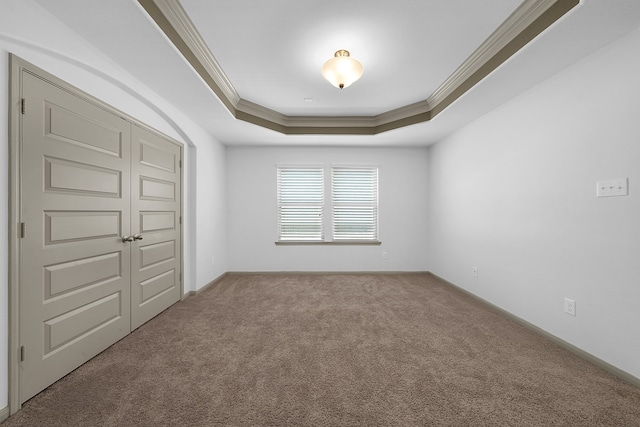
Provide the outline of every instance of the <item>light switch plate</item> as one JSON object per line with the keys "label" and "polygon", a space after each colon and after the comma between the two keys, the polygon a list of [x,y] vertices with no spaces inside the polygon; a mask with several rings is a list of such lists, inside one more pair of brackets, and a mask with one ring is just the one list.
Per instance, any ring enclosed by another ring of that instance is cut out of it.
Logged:
{"label": "light switch plate", "polygon": [[624,196],[628,195],[628,178],[619,178],[617,179],[602,180],[597,182],[597,197],[605,197]]}

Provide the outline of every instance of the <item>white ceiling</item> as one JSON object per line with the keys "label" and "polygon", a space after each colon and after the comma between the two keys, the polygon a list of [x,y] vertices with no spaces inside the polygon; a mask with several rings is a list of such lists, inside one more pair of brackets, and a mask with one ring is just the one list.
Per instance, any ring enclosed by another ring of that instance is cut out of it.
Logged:
{"label": "white ceiling", "polygon": [[[183,6],[223,69],[242,98],[289,115],[374,115],[427,99],[450,74],[518,7],[520,0],[471,1],[467,0],[328,0],[320,1],[274,0],[269,1],[239,0],[225,2],[222,8],[201,0],[180,0]],[[364,65],[365,73],[358,83],[342,91],[328,84],[320,75],[320,67],[340,49],[346,49]],[[313,102],[305,103],[304,98],[313,98]]]}
{"label": "white ceiling", "polygon": [[[180,0],[183,6],[238,94],[244,99],[291,116],[375,115],[426,99],[520,4],[520,0],[334,0],[312,1],[290,0]],[[235,119],[135,0],[35,0],[45,9],[89,43],[119,64],[129,73],[194,120],[221,142],[228,145],[304,145],[423,146],[431,144],[615,39],[640,26],[640,0],[585,0],[463,96],[432,120],[371,136],[335,135],[286,135]],[[361,80],[341,91],[323,80],[320,67],[337,49],[346,49],[363,64],[365,71]]]}

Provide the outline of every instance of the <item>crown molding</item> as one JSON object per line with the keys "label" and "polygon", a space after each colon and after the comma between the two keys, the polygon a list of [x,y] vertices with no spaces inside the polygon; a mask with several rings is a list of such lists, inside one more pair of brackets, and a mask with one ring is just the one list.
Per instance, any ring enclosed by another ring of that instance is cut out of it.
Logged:
{"label": "crown molding", "polygon": [[241,112],[247,115],[262,119],[271,121],[280,126],[286,126],[288,125],[287,121],[289,117],[276,111],[244,99],[240,99],[236,107],[238,112]]}
{"label": "crown molding", "polygon": [[578,4],[580,0],[525,0],[465,61],[425,100],[373,116],[289,116],[241,98],[211,52],[178,0],[137,0],[167,37],[212,90],[235,118],[285,134],[324,134],[371,135],[431,120],[442,111],[493,71],[524,46]]}
{"label": "crown molding", "polygon": [[430,116],[433,105],[428,100],[424,100],[395,109],[376,116],[378,126],[388,125],[414,116],[421,116],[426,114]]}
{"label": "crown molding", "polygon": [[499,66],[579,3],[580,0],[525,0],[432,94],[427,100],[430,105],[435,106],[432,112],[435,116]]}
{"label": "crown molding", "polygon": [[430,105],[436,105],[442,102],[467,80],[483,66],[512,40],[526,28],[530,25],[558,0],[526,0],[450,75],[434,92],[427,100]]}
{"label": "crown molding", "polygon": [[233,114],[241,98],[208,47],[179,1],[175,0],[139,0],[139,2],[173,44],[185,58],[196,70],[221,100]]}

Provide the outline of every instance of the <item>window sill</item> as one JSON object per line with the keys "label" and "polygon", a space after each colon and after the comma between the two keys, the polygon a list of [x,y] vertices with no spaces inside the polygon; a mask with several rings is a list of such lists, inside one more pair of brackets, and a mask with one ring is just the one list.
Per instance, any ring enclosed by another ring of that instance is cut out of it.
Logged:
{"label": "window sill", "polygon": [[276,241],[274,245],[283,246],[306,245],[336,245],[340,246],[349,245],[381,245],[383,242],[379,241],[351,240],[341,240],[337,241]]}

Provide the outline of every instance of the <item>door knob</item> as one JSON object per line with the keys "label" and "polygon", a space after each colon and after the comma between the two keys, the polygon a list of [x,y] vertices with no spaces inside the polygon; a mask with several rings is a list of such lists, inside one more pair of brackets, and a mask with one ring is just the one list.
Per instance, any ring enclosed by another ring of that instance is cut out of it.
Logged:
{"label": "door knob", "polygon": [[143,238],[141,234],[134,234],[132,237],[133,240],[143,240]]}
{"label": "door knob", "polygon": [[123,235],[121,239],[123,243],[130,242],[132,242],[134,239],[134,237],[125,235],[124,237]]}

